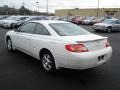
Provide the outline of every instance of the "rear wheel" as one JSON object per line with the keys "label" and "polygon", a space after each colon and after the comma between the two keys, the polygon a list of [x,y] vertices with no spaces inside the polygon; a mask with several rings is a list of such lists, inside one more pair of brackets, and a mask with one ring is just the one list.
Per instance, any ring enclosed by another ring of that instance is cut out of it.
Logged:
{"label": "rear wheel", "polygon": [[52,54],[50,52],[46,51],[47,52],[42,53],[41,58],[42,65],[44,70],[48,72],[55,72],[56,70],[56,68],[54,58]]}
{"label": "rear wheel", "polygon": [[110,27],[109,28],[108,26],[107,31],[109,34],[112,30],[112,28]]}

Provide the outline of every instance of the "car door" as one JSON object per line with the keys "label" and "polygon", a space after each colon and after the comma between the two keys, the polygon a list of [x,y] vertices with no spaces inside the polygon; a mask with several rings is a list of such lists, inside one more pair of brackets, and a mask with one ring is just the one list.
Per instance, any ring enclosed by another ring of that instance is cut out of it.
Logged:
{"label": "car door", "polygon": [[29,53],[30,51],[30,46],[31,42],[30,44],[31,35],[32,35],[36,25],[36,23],[30,23],[32,22],[28,23],[27,23],[19,28],[18,32],[15,32],[14,36],[12,37],[14,37],[13,42],[14,40],[13,44],[14,42],[15,47],[19,49]]}
{"label": "car door", "polygon": [[37,24],[33,35],[32,34],[31,43],[31,50],[32,48],[31,52],[33,56],[38,57],[39,55],[39,51],[43,48],[47,47],[48,49],[51,48],[51,44],[52,40],[51,38],[52,38],[48,30],[41,24]]}
{"label": "car door", "polygon": [[115,20],[113,26],[114,26],[114,30],[119,30],[120,28],[120,24],[119,20]]}
{"label": "car door", "polygon": [[120,31],[120,21],[119,19],[117,30]]}

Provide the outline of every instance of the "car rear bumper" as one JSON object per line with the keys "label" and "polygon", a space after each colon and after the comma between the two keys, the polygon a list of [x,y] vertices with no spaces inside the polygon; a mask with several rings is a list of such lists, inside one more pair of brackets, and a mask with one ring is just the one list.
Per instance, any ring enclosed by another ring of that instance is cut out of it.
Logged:
{"label": "car rear bumper", "polygon": [[[63,66],[63,67],[75,69],[85,69],[95,67],[100,65],[103,64],[109,60],[112,54],[112,48],[110,47],[106,48],[101,50],[88,52],[82,53],[72,53],[66,56],[68,57],[64,58],[66,61],[66,62],[62,64]],[[99,60],[100,56],[102,57],[103,55],[103,58]]]}

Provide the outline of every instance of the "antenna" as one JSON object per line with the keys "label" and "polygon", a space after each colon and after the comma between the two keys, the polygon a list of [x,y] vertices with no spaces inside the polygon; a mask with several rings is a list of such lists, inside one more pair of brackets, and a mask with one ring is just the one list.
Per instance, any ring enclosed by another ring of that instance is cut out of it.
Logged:
{"label": "antenna", "polygon": [[23,0],[22,6],[26,7],[25,6],[25,2]]}

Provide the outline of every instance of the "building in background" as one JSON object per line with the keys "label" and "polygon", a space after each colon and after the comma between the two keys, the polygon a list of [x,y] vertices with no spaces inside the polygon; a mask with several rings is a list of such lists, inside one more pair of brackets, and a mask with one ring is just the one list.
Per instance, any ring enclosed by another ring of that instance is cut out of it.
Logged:
{"label": "building in background", "polygon": [[7,6],[9,5],[5,5],[1,7],[0,8],[0,15],[38,15],[39,12],[39,15],[45,15],[45,16],[49,15],[53,16],[55,14],[53,13],[48,12],[50,13],[47,12],[40,12],[31,10],[27,8],[23,5],[18,9],[17,9],[13,6],[14,7]]}
{"label": "building in background", "polygon": [[55,15],[58,16],[83,16],[81,17],[86,16],[93,16],[97,17],[97,13],[98,13],[98,17],[108,16],[111,17],[115,17],[120,18],[120,8],[98,8],[100,9],[95,8],[83,9],[74,8],[76,9],[67,9],[55,10]]}

